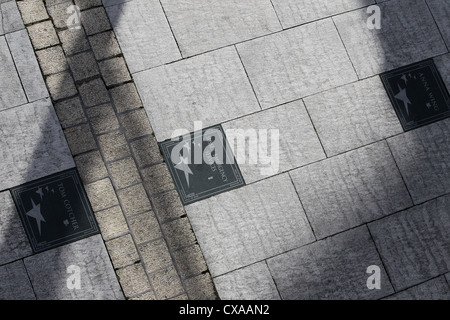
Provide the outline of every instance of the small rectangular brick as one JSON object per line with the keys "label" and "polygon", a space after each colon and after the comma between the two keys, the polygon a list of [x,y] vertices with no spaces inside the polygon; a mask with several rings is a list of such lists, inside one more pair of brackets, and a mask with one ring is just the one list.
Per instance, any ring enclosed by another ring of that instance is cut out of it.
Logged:
{"label": "small rectangular brick", "polygon": [[46,78],[46,83],[49,90],[51,96],[54,101],[59,100],[65,98],[71,97],[77,94],[77,90],[75,86],[74,81],[72,77],[69,72],[64,72],[50,75]]}
{"label": "small rectangular brick", "polygon": [[112,180],[117,189],[121,189],[137,183],[141,182],[141,179],[133,158],[129,157],[124,159],[113,162],[108,164]]}
{"label": "small rectangular brick", "polygon": [[161,269],[172,265],[172,259],[171,257],[164,239],[161,239],[139,245],[138,246],[138,250],[141,255],[147,272],[151,273]]}
{"label": "small rectangular brick", "polygon": [[76,156],[74,159],[82,180],[84,184],[92,182],[108,176],[108,173],[105,166],[102,158],[99,151],[96,150]]}
{"label": "small rectangular brick", "polygon": [[69,147],[73,156],[78,154],[98,148],[96,144],[89,125],[87,124],[82,124],[82,125],[70,128],[64,131]]}
{"label": "small rectangular brick", "polygon": [[118,200],[115,193],[114,189],[109,179],[105,179],[89,184],[85,185],[86,192],[88,196],[89,200],[94,211],[99,211],[109,207],[111,207],[119,204]]}
{"label": "small rectangular brick", "polygon": [[145,110],[144,107],[136,110],[119,115],[120,120],[125,131],[125,134],[128,139],[132,139],[140,137],[145,135],[152,134],[153,130],[152,129]]}
{"label": "small rectangular brick", "polygon": [[104,103],[109,102],[110,100],[108,93],[104,84],[102,80],[98,78],[84,83],[78,87],[82,100],[86,107],[90,107]]}
{"label": "small rectangular brick", "polygon": [[86,52],[80,53],[68,58],[68,62],[73,73],[74,79],[77,81],[85,79],[99,74],[99,70],[94,56],[92,52],[88,51]]}
{"label": "small rectangular brick", "polygon": [[130,149],[127,142],[124,134],[119,130],[113,132],[101,135],[97,137],[99,144],[100,148],[102,151],[106,161],[113,161],[120,158],[123,158],[130,155]]}
{"label": "small rectangular brick", "polygon": [[128,218],[130,229],[132,233],[137,244],[139,244],[156,239],[162,237],[162,235],[158,221],[155,216],[153,212],[149,211],[151,212],[147,212],[133,216]]}
{"label": "small rectangular brick", "polygon": [[32,42],[33,46],[36,50],[58,44],[59,40],[55,30],[51,21],[46,21],[35,24],[28,27],[28,33]]}
{"label": "small rectangular brick", "polygon": [[147,166],[153,164],[161,163],[163,160],[158,144],[154,136],[148,136],[141,139],[131,142],[130,145],[133,153],[136,159],[138,166],[141,167]]}
{"label": "small rectangular brick", "polygon": [[129,297],[143,292],[151,289],[151,287],[146,273],[141,263],[135,264],[116,271],[119,278],[119,281],[121,285],[124,292],[125,296]]}
{"label": "small rectangular brick", "polygon": [[114,268],[117,269],[129,265],[133,264],[140,260],[138,253],[133,240],[130,234],[129,234],[107,241],[105,244],[112,261]]}
{"label": "small rectangular brick", "polygon": [[121,54],[121,50],[118,43],[116,39],[113,31],[108,31],[106,32],[97,34],[93,36],[89,37],[89,41],[93,50],[95,56],[97,60],[100,60],[112,57]]}
{"label": "small rectangular brick", "polygon": [[40,66],[44,75],[47,75],[60,72],[67,70],[68,66],[61,46],[54,46],[56,47],[51,47],[40,51],[36,51],[37,58]]}
{"label": "small rectangular brick", "polygon": [[83,29],[68,29],[58,32],[59,37],[61,41],[64,52],[68,55],[71,55],[90,49],[89,43],[87,38]]}
{"label": "small rectangular brick", "polygon": [[190,245],[196,242],[196,239],[194,233],[190,224],[188,218],[184,217],[176,220],[171,221],[162,225],[163,232],[167,240],[169,246],[172,250],[176,250],[184,246]]}
{"label": "small rectangular brick", "polygon": [[180,279],[174,267],[169,267],[169,268],[156,272],[150,275],[150,280],[155,292],[157,299],[166,299],[177,296],[184,292]]}
{"label": "small rectangular brick", "polygon": [[120,236],[128,232],[128,226],[125,219],[120,206],[114,206],[114,207],[101,211],[95,213],[95,216],[102,234],[103,239],[106,240]]}
{"label": "small rectangular brick", "polygon": [[72,12],[68,11],[67,12],[68,7],[73,5],[73,1],[65,1],[61,3],[60,3],[50,6],[47,7],[47,10],[52,19],[54,26],[59,29],[67,27],[67,21],[72,14]]}
{"label": "small rectangular brick", "polygon": [[152,200],[158,217],[161,222],[163,222],[172,219],[178,218],[186,214],[178,193],[175,189],[165,193],[154,197]]}
{"label": "small rectangular brick", "polygon": [[98,106],[92,107],[86,110],[87,116],[91,123],[95,133],[97,134],[106,133],[104,132],[115,130],[119,128],[119,123],[116,115],[110,103]]}
{"label": "small rectangular brick", "polygon": [[133,300],[156,300],[156,297],[154,292],[152,291],[148,291],[141,294],[139,294],[128,299]]}
{"label": "small rectangular brick", "polygon": [[102,5],[102,0],[74,0],[76,5],[81,9],[79,10],[84,10],[89,8]]}
{"label": "small rectangular brick", "polygon": [[151,194],[153,194],[176,189],[171,176],[166,164],[162,163],[157,165],[143,169],[141,171],[143,175],[144,181],[147,187]]}
{"label": "small rectangular brick", "polygon": [[123,57],[116,57],[106,60],[100,61],[99,66],[103,77],[107,86],[110,86],[132,80],[130,75],[124,59]]}
{"label": "small rectangular brick", "polygon": [[81,15],[81,22],[85,30],[87,35],[92,35],[104,31],[111,29],[111,26],[107,15],[103,7],[95,8],[83,11]]}
{"label": "small rectangular brick", "polygon": [[182,278],[198,275],[207,270],[207,266],[200,248],[198,245],[194,245],[174,252],[174,259],[179,271]]}
{"label": "small rectangular brick", "polygon": [[134,214],[140,213],[151,210],[151,205],[149,199],[145,190],[142,184],[138,184],[133,186],[132,186],[118,191],[118,196],[120,200],[124,210],[126,217]]}
{"label": "small rectangular brick", "polygon": [[127,83],[111,89],[110,91],[116,108],[119,113],[137,108],[142,107],[142,103],[134,83]]}
{"label": "small rectangular brick", "polygon": [[64,128],[75,125],[80,124],[87,121],[83,110],[81,104],[79,97],[75,97],[67,100],[61,101],[55,104],[54,107],[62,127]]}
{"label": "small rectangular brick", "polygon": [[194,300],[217,300],[218,298],[211,275],[208,273],[207,273],[191,278],[184,280],[184,283],[189,299]]}
{"label": "small rectangular brick", "polygon": [[46,10],[43,0],[28,0],[26,1],[17,1],[17,4],[22,16],[23,22],[27,24],[33,23],[48,19],[49,17]]}

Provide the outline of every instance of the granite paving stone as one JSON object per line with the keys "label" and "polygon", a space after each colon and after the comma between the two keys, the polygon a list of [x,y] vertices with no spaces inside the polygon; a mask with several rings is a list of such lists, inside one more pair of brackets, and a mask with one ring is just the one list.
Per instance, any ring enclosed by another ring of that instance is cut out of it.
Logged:
{"label": "granite paving stone", "polygon": [[23,263],[21,260],[11,263],[6,265],[0,266],[0,300],[35,300],[36,298],[32,287]]}
{"label": "granite paving stone", "polygon": [[106,9],[117,38],[131,73],[133,73],[158,66],[170,62],[181,59],[181,56],[167,20],[160,3],[158,0],[134,0],[129,2],[107,7]]}
{"label": "granite paving stone", "polygon": [[[165,162],[157,165],[143,169],[141,169],[141,173],[142,173],[145,184],[151,194],[153,195],[175,189],[175,187],[169,171]],[[155,197],[155,203],[161,202],[161,199],[158,200],[159,197]]]}
{"label": "granite paving stone", "polygon": [[78,171],[84,184],[85,184],[99,180],[108,176],[108,172],[101,156],[100,152],[96,150],[90,152],[79,155],[74,157],[74,159],[78,169]]}
{"label": "granite paving stone", "polygon": [[115,57],[110,59],[101,61],[99,63],[100,70],[106,85],[109,86],[115,85],[124,82],[131,80],[131,78],[126,65],[125,60],[121,57]]}
{"label": "granite paving stone", "polygon": [[92,77],[99,74],[99,69],[96,62],[94,55],[90,50],[86,52],[80,53],[68,58],[68,62],[72,71],[75,81],[83,80],[87,78]]}
{"label": "granite paving stone", "polygon": [[89,41],[93,50],[95,56],[98,61],[103,59],[112,57],[121,54],[121,50],[114,34],[111,30],[106,32],[102,33],[89,37]]}
{"label": "granite paving stone", "polygon": [[[123,294],[112,267],[110,259],[100,235],[96,235],[76,242],[41,253],[25,259],[25,266],[30,277],[37,299],[42,300],[82,299],[95,300],[120,300],[124,299]],[[70,275],[67,271],[69,266],[78,266],[80,271],[81,286],[81,290],[72,290],[67,287],[67,280]]]}
{"label": "granite paving stone", "polygon": [[172,260],[166,244],[164,239],[158,239],[153,241],[138,245],[138,249],[141,254],[145,266],[146,272],[151,273],[169,266],[172,264]]}
{"label": "granite paving stone", "polygon": [[49,6],[47,6],[47,11],[50,16],[52,19],[54,26],[59,29],[63,28],[68,27],[67,22],[72,13],[71,11],[68,11],[69,6],[73,6],[73,2],[69,0]]}
{"label": "granite paving stone", "polygon": [[265,261],[263,261],[218,277],[214,279],[214,282],[219,295],[222,300],[280,300],[280,297],[272,277]]}
{"label": "granite paving stone", "polygon": [[62,99],[71,97],[77,94],[77,89],[75,85],[74,80],[70,73],[67,71],[59,73],[50,75],[46,78],[46,83],[51,96],[54,101],[60,100]]}
{"label": "granite paving stone", "polygon": [[[223,128],[226,134],[228,142],[234,152],[235,157],[246,183],[249,183],[260,180],[269,176],[311,163],[325,158],[325,154],[302,101],[299,100],[294,102],[271,109],[260,112],[223,124]],[[258,148],[261,148],[267,144],[268,148],[267,152],[270,162],[263,158],[260,153],[256,164],[250,162],[250,157],[240,153],[235,149],[240,143],[244,143],[247,137],[249,140],[248,152],[254,152],[256,156]],[[278,153],[274,148],[278,142]],[[255,141],[257,135],[257,141],[250,145],[251,141]],[[244,156],[245,164],[240,158]],[[267,136],[263,135],[267,132]],[[274,145],[271,144],[275,141]]]}
{"label": "granite paving stone", "polygon": [[112,263],[115,269],[116,269],[131,265],[138,262],[140,259],[134,242],[130,234],[126,234],[126,235],[119,237],[113,239],[105,243],[106,247],[111,258]]}
{"label": "granite paving stone", "polygon": [[323,238],[384,216],[411,206],[412,202],[395,163],[385,142],[379,142],[371,145],[289,172],[293,181],[313,229],[318,238]]}
{"label": "granite paving stone", "polygon": [[95,134],[101,134],[110,131],[114,130],[119,129],[119,123],[117,117],[113,108],[110,103],[106,103],[98,106],[92,107],[86,110],[87,117],[89,119]]}
{"label": "granite paving stone", "polygon": [[84,10],[95,6],[99,6],[102,5],[102,0],[74,0],[76,5],[79,6],[80,10]]}
{"label": "granite paving stone", "polygon": [[141,182],[140,174],[136,167],[134,159],[130,157],[124,159],[118,160],[114,162],[109,163],[108,166],[112,180],[114,184],[117,189],[121,189],[132,185]]}
{"label": "granite paving stone", "polygon": [[[155,196],[152,201],[156,211],[159,221],[163,223],[169,220],[178,218],[186,214],[186,213],[180,199],[177,190],[171,190],[171,191]],[[157,190],[155,187],[153,190]],[[164,163],[160,165],[165,165]]]}
{"label": "granite paving stone", "polygon": [[2,265],[29,255],[32,253],[31,248],[12,198],[8,191],[0,192],[0,232],[2,236],[0,239],[0,246],[2,250],[0,252],[0,265]]}
{"label": "granite paving stone", "polygon": [[193,245],[179,250],[173,253],[174,257],[174,260],[178,267],[181,277],[184,278],[193,276],[198,275],[206,271],[207,271],[207,266],[204,260],[200,247],[197,245]]}
{"label": "granite paving stone", "polygon": [[270,0],[249,0],[244,2],[237,0],[228,0],[224,1],[218,0],[195,0],[180,1],[172,0],[163,0],[161,2],[170,25],[182,53],[184,57],[189,56],[208,51],[253,38],[281,30],[281,27]]}
{"label": "granite paving stone", "polygon": [[76,155],[85,152],[90,151],[97,148],[97,146],[90,128],[89,124],[81,124],[81,125],[74,127],[69,128],[64,131],[66,139],[70,148],[72,155]]}
{"label": "granite paving stone", "polygon": [[103,154],[106,161],[113,161],[130,155],[130,149],[124,134],[119,130],[113,132],[101,135],[97,137],[98,142]]}
{"label": "granite paving stone", "polygon": [[36,50],[59,44],[59,40],[53,25],[51,21],[44,21],[36,24],[31,25],[27,28],[29,36],[33,45]]}
{"label": "granite paving stone", "polygon": [[64,71],[68,69],[68,65],[63,51],[61,46],[55,46],[42,50],[36,51],[36,55],[43,74],[46,75],[52,74]]}
{"label": "granite paving stone", "polygon": [[151,136],[147,136],[138,140],[134,140],[134,141],[130,143],[131,149],[136,159],[138,166],[141,167],[147,166],[153,164],[161,163],[163,160],[160,150],[155,137]]}
{"label": "granite paving stone", "polygon": [[450,2],[443,0],[427,0],[428,7],[429,7],[439,29],[445,41],[448,49],[450,46],[450,23],[449,19],[450,13]]}
{"label": "granite paving stone", "polygon": [[109,21],[108,17],[103,7],[98,7],[83,11],[80,15],[81,22],[87,35],[91,35],[105,31],[111,29],[111,25]]}
{"label": "granite paving stone", "polygon": [[6,34],[12,32],[17,31],[24,28],[24,25],[19,11],[17,5],[16,1],[9,1],[4,3],[0,3],[0,35]]}
{"label": "granite paving stone", "polygon": [[110,100],[109,95],[104,83],[101,78],[99,78],[86,82],[78,86],[79,91],[82,99],[86,107],[90,107],[111,101]]}
{"label": "granite paving stone", "polygon": [[119,190],[117,194],[122,205],[125,215],[128,216],[140,213],[151,210],[151,205],[148,197],[144,188],[142,184],[138,184]]}
{"label": "granite paving stone", "polygon": [[10,188],[75,166],[55,112],[49,99],[41,100],[18,107],[5,110],[1,112],[0,121],[0,153],[2,161],[0,163],[0,190]]}
{"label": "granite paving stone", "polygon": [[114,207],[100,211],[96,212],[95,216],[101,232],[103,239],[108,240],[122,235],[128,232],[128,227],[124,216],[120,207],[121,206],[114,206]]}
{"label": "granite paving stone", "polygon": [[133,139],[147,135],[153,134],[153,130],[151,126],[145,110],[144,108],[140,108],[126,113],[120,114],[119,118],[125,133],[127,139]]}
{"label": "granite paving stone", "polygon": [[328,156],[332,156],[403,132],[402,128],[379,77],[374,77],[304,98],[304,102],[322,143]]}
{"label": "granite paving stone", "polygon": [[357,79],[356,75],[337,31],[331,19],[322,20],[246,42],[237,45],[238,51],[262,108],[267,108],[301,98],[305,96],[351,82]]}
{"label": "granite paving stone", "polygon": [[393,155],[415,204],[421,203],[425,201],[450,192],[450,118],[394,137],[387,139]]}
{"label": "granite paving stone", "polygon": [[129,300],[156,300],[156,297],[154,292],[152,291],[148,291],[140,294],[138,294],[129,298]]}
{"label": "granite paving stone", "polygon": [[287,28],[317,20],[331,16],[340,13],[367,6],[376,2],[373,0],[340,0],[336,1],[316,0],[305,0],[301,1],[291,0],[271,0],[284,28]]}
{"label": "granite paving stone", "polygon": [[444,276],[441,276],[434,279],[428,281],[395,294],[385,299],[388,300],[450,300],[450,289],[446,280]]}
{"label": "granite paving stone", "polygon": [[[283,300],[350,300],[377,299],[388,295],[394,292],[366,226],[362,226],[328,238],[275,257],[268,260],[268,266]],[[370,275],[365,272],[369,266],[378,266],[380,270],[380,290],[369,290],[367,286],[367,280]]]}
{"label": "granite paving stone", "polygon": [[166,299],[180,295],[183,291],[183,287],[177,272],[174,267],[168,267],[167,269],[161,270],[150,275],[150,280],[155,292],[156,297],[160,300]]}
{"label": "granite paving stone", "polygon": [[153,212],[149,211],[150,212],[145,212],[128,218],[128,222],[130,227],[130,229],[133,234],[136,243],[139,244],[160,238],[162,237],[162,235],[158,221],[155,216]]}
{"label": "granite paving stone", "polygon": [[186,129],[192,133],[195,121],[203,121],[203,128],[261,110],[259,106],[236,51],[232,46],[222,49],[171,64],[134,74],[134,79],[158,141],[162,141],[171,138],[173,131],[177,129]]}
{"label": "granite paving stone", "polygon": [[35,101],[39,99],[48,97],[48,92],[35,55],[26,30],[26,29],[10,33],[5,36],[9,47],[23,87],[29,102]]}
{"label": "granite paving stone", "polygon": [[142,103],[134,83],[127,83],[111,89],[110,88],[110,92],[116,108],[118,113],[142,107]]}
{"label": "granite paving stone", "polygon": [[26,1],[17,1],[17,5],[21,13],[24,24],[29,24],[45,20],[49,18],[43,0],[28,0]]}
{"label": "granite paving stone", "polygon": [[4,109],[12,107],[26,103],[27,99],[22,87],[19,76],[16,71],[13,59],[9,50],[8,45],[4,36],[0,36],[0,88],[2,93],[0,96],[0,111]]}
{"label": "granite paving stone", "polygon": [[[116,271],[119,278],[119,281],[123,289],[125,296],[129,297],[150,290],[151,288],[147,275],[142,265],[143,264],[138,263],[121,269]],[[152,291],[150,293],[154,295]]]}
{"label": "granite paving stone", "polygon": [[[85,185],[86,192],[91,204],[94,211],[99,211],[119,204],[117,198],[110,180],[108,178],[89,184]],[[119,210],[116,208],[116,212]]]}
{"label": "granite paving stone", "polygon": [[216,300],[218,299],[217,295],[212,278],[209,274],[206,273],[201,275],[184,280],[184,285],[186,289],[186,292],[190,300]]}
{"label": "granite paving stone", "polygon": [[261,260],[293,249],[311,242],[315,239],[291,181],[288,174],[282,174],[259,182],[188,205],[186,211],[211,273],[214,277],[248,265]]}
{"label": "granite paving stone", "polygon": [[368,15],[366,9],[356,10],[333,17],[334,21],[352,62],[359,77],[364,78],[389,70],[410,64],[431,57],[448,52],[440,34],[424,0],[392,0],[379,4],[380,9],[383,14],[381,30],[370,30],[367,26]]}
{"label": "granite paving stone", "polygon": [[190,245],[196,242],[195,235],[189,222],[189,218],[184,217],[162,224],[162,229],[167,239],[168,244],[171,249],[175,250],[179,249],[184,246]]}
{"label": "granite paving stone", "polygon": [[71,55],[90,49],[90,46],[87,38],[83,28],[79,29],[69,29],[58,31],[58,35],[61,41],[62,46],[64,51],[67,55]]}
{"label": "granite paving stone", "polygon": [[448,245],[450,239],[448,231],[450,227],[450,213],[448,209],[450,204],[450,196],[446,195],[407,210],[369,224],[369,228],[394,287],[398,291],[409,287],[449,271],[450,267],[450,249]]}
{"label": "granite paving stone", "polygon": [[434,58],[434,62],[443,80],[446,85],[448,91],[450,92],[450,53],[447,53],[447,54],[437,57]]}

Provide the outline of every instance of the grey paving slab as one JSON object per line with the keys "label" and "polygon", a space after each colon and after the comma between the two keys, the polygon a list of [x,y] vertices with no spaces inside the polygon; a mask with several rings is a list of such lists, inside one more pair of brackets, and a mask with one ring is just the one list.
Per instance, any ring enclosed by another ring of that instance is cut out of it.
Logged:
{"label": "grey paving slab", "polygon": [[1,112],[0,123],[0,153],[2,161],[0,163],[0,190],[2,190],[64,170],[75,166],[66,141],[55,112],[49,99],[45,99],[7,110]]}
{"label": "grey paving slab", "polygon": [[328,156],[331,156],[404,132],[379,77],[374,77],[304,98],[304,102],[326,152]]}
{"label": "grey paving slab", "polygon": [[39,99],[48,97],[49,95],[31,43],[26,29],[10,33],[5,36],[9,46],[11,53],[28,100],[31,102]]}
{"label": "grey paving slab", "polygon": [[158,0],[134,0],[117,5],[108,7],[107,6],[106,10],[131,73],[147,69],[180,59],[181,56],[174,38],[162,8]]}
{"label": "grey paving slab", "polygon": [[388,139],[388,143],[414,202],[417,204],[444,194],[450,192],[450,118],[400,135]]}
{"label": "grey paving slab", "polygon": [[218,50],[178,62],[138,73],[133,75],[138,90],[158,141],[162,141],[170,138],[174,130],[184,128],[191,132],[194,130],[194,121],[203,121],[203,127],[206,127],[252,113],[260,109],[249,82],[235,49],[231,46],[223,49]]}
{"label": "grey paving slab", "polygon": [[292,178],[313,229],[318,238],[322,238],[384,216],[411,206],[412,202],[398,170],[387,146],[386,142],[379,142],[371,145],[289,172]]}
{"label": "grey paving slab", "polygon": [[0,233],[2,236],[0,239],[0,265],[2,265],[29,255],[32,253],[31,247],[25,233],[14,203],[9,192],[5,191],[0,193]]}
{"label": "grey paving slab", "polygon": [[447,195],[428,202],[369,224],[369,228],[393,285],[396,290],[401,290],[447,272],[450,270],[450,250],[449,246],[450,236],[448,232],[450,225],[450,213],[448,209],[450,205],[450,196]]}
{"label": "grey paving slab", "polygon": [[295,248],[315,240],[293,186],[287,174],[283,174],[189,205],[185,208],[211,273],[214,277]]}
{"label": "grey paving slab", "polygon": [[19,11],[17,6],[16,1],[8,1],[10,2],[0,3],[0,35],[12,32],[17,31],[24,28],[24,25]]}
{"label": "grey paving slab", "polygon": [[[234,153],[246,183],[250,183],[278,173],[286,171],[325,158],[325,154],[302,101],[298,100],[291,103],[263,111],[223,124],[227,139]],[[268,161],[259,153],[256,165],[244,152],[257,154],[260,145],[263,151],[266,145],[270,147],[267,153]],[[239,152],[236,147],[245,142],[246,138],[254,139],[258,138],[243,152]],[[240,161],[240,156],[244,156],[245,163]],[[278,152],[275,151],[278,143]],[[267,132],[267,136],[263,135]]]}
{"label": "grey paving slab", "polygon": [[13,59],[9,50],[6,40],[4,36],[0,36],[0,88],[1,92],[0,99],[0,111],[9,108],[26,103],[27,101],[23,88],[21,84],[20,79],[16,70]]}
{"label": "grey paving slab", "polygon": [[29,279],[22,260],[17,261],[0,267],[0,300],[34,300],[36,299]]}
{"label": "grey paving slab", "polygon": [[[394,292],[366,226],[362,226],[311,244],[278,256],[268,260],[268,265],[282,298],[288,300],[297,300],[306,299],[323,300],[378,299]],[[369,266],[378,266],[380,270],[380,289],[368,290],[367,281],[370,276],[366,271]]]}
{"label": "grey paving slab", "polygon": [[379,4],[382,14],[381,29],[368,29],[367,24],[368,15],[366,9],[356,10],[333,17],[337,28],[359,77],[364,78],[447,52],[445,44],[424,0],[392,0]]}
{"label": "grey paving slab", "polygon": [[270,0],[250,0],[246,1],[232,0],[228,0],[224,1],[220,0],[189,0],[185,1],[167,0],[162,0],[161,2],[182,54],[184,57],[215,49],[246,40],[281,30],[281,26],[279,22]]}
{"label": "grey paving slab", "polygon": [[222,300],[279,300],[280,297],[269,270],[265,261],[263,261],[252,265],[232,272],[214,279],[214,282],[219,295]]}
{"label": "grey paving slab", "polygon": [[450,53],[434,58],[434,61],[443,80],[446,85],[448,91],[450,92]]}
{"label": "grey paving slab", "polygon": [[[123,295],[112,265],[104,244],[99,234],[76,242],[35,255],[25,259],[24,262],[37,298],[39,300],[119,300],[123,299]],[[67,286],[71,276],[77,276],[69,267],[74,266],[79,267],[80,285],[80,289],[71,289]]]}
{"label": "grey paving slab", "polygon": [[351,82],[357,79],[356,75],[341,40],[331,19],[323,20],[243,43],[237,45],[238,51],[262,107],[266,108],[301,98],[305,96]]}
{"label": "grey paving slab", "polygon": [[427,3],[435,20],[442,35],[446,43],[448,48],[450,47],[450,3],[445,0],[426,0]]}
{"label": "grey paving slab", "polygon": [[425,282],[416,286],[410,288],[386,298],[388,300],[450,300],[450,289],[446,280],[444,276],[441,276],[434,279]]}
{"label": "grey paving slab", "polygon": [[375,0],[340,0],[336,1],[318,0],[305,0],[301,1],[293,0],[271,0],[284,28],[291,27],[309,22],[327,17],[344,12],[360,8],[375,3]]}

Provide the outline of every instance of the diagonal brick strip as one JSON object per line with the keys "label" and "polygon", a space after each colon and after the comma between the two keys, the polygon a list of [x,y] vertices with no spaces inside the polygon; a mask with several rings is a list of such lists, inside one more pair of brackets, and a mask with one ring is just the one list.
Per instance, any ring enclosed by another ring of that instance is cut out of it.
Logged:
{"label": "diagonal brick strip", "polygon": [[[104,8],[100,0],[16,0],[37,57],[55,108],[99,225],[101,233],[125,296],[129,299],[214,299],[218,297],[201,251],[154,137],[153,132]],[[82,10],[78,17],[76,9]],[[75,23],[80,16],[80,24]]]}

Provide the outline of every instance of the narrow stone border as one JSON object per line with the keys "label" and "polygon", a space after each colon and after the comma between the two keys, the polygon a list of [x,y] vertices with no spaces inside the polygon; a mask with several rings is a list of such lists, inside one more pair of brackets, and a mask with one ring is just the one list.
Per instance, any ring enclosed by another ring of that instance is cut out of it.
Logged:
{"label": "narrow stone border", "polygon": [[[16,0],[30,38],[54,106],[92,206],[115,271],[127,299],[219,299],[203,256],[161,153],[144,109],[101,0],[44,0]],[[77,25],[75,11],[67,8],[74,5],[81,9],[81,23]],[[68,28],[67,21],[74,24],[75,28]]]}

